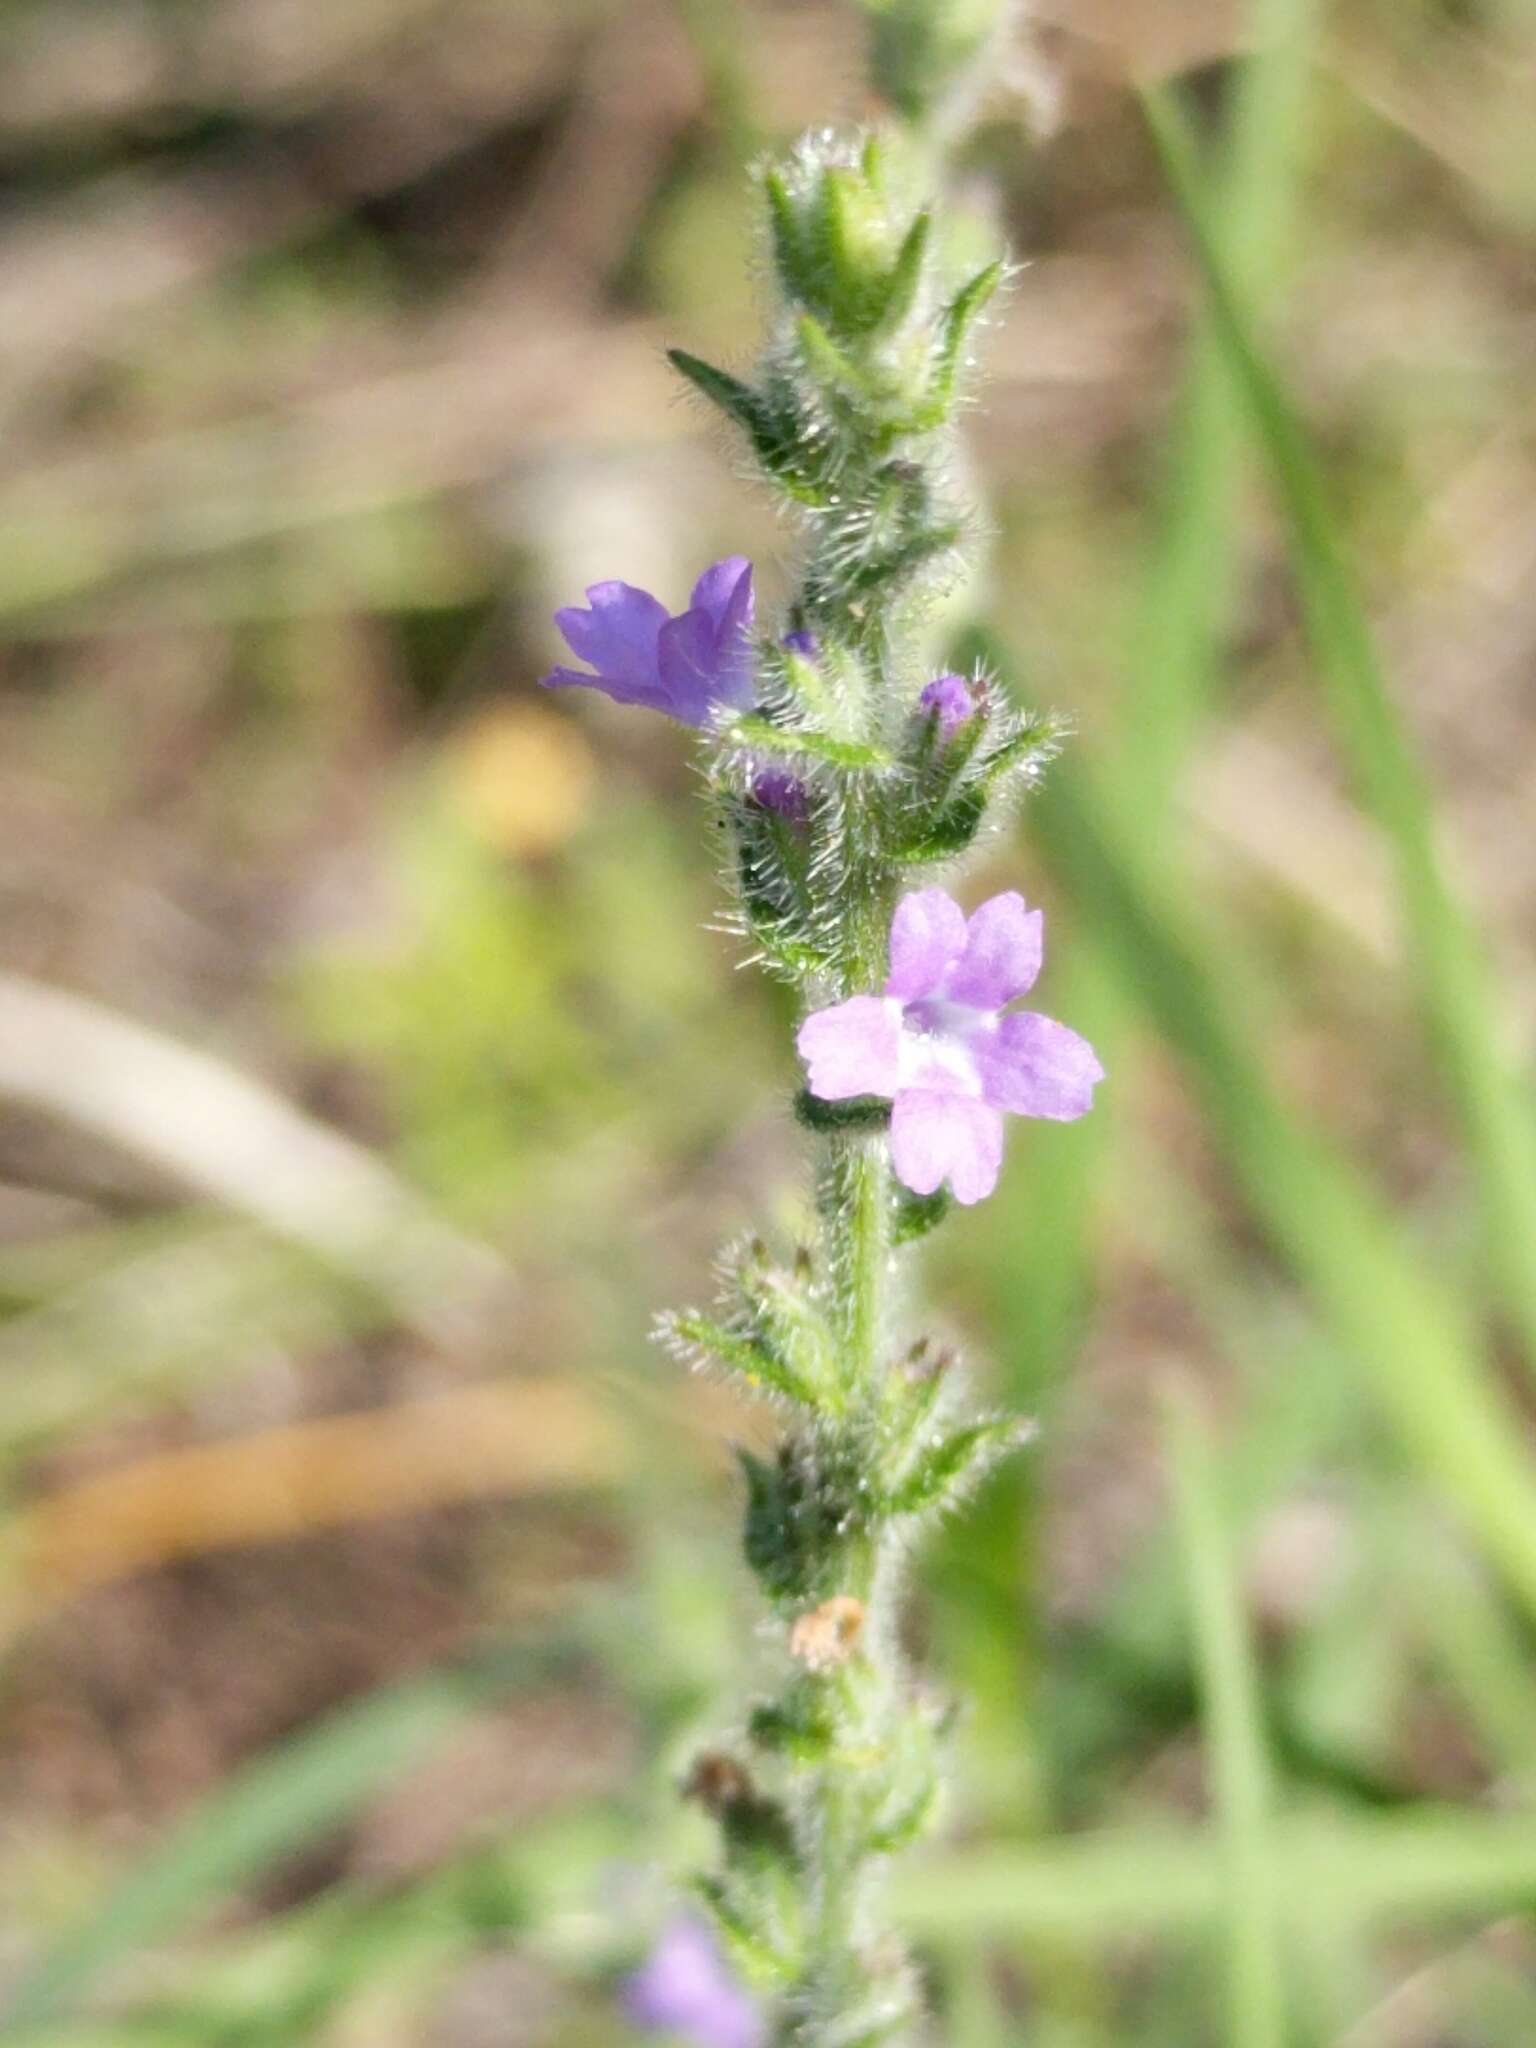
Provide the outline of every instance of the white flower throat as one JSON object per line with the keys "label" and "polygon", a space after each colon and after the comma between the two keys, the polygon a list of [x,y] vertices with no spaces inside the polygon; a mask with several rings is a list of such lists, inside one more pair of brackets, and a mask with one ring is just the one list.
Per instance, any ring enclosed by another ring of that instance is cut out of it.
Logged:
{"label": "white flower throat", "polygon": [[973,1049],[974,1040],[993,1023],[991,1013],[966,1004],[935,998],[925,998],[907,1003],[893,997],[886,999],[899,1018],[898,1073],[900,1087],[934,1087],[977,1098],[983,1094],[982,1080]]}

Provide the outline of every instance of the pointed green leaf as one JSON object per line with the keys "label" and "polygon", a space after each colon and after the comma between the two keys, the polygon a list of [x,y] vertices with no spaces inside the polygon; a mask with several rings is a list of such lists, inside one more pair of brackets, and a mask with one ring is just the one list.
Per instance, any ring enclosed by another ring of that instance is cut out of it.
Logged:
{"label": "pointed green leaf", "polygon": [[663,1316],[658,1327],[663,1340],[673,1348],[710,1359],[740,1376],[753,1391],[772,1391],[813,1410],[821,1405],[818,1389],[797,1371],[792,1363],[759,1342],[733,1332],[709,1318],[689,1312]]}
{"label": "pointed green leaf", "polygon": [[776,407],[749,385],[682,349],[672,348],[666,354],[676,370],[745,432],[761,465],[791,496],[808,505],[821,506],[826,492],[805,472],[801,439],[793,423],[782,418]]}

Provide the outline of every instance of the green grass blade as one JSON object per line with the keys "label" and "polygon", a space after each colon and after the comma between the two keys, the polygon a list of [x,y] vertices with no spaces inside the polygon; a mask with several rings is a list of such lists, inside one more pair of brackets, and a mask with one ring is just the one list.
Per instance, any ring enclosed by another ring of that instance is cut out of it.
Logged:
{"label": "green grass blade", "polygon": [[1184,1063],[1253,1211],[1288,1258],[1400,1440],[1507,1579],[1530,1613],[1536,1616],[1536,1474],[1522,1417],[1482,1361],[1477,1323],[1458,1293],[1429,1270],[1396,1218],[1348,1163],[1289,1114],[1251,1050],[1253,1035],[1215,963],[1216,955],[1169,892],[1165,869],[1141,861],[1083,778],[1060,775],[1037,806],[1050,850],[1090,916],[1113,936],[1149,1017]]}
{"label": "green grass blade", "polygon": [[1257,1677],[1222,1513],[1209,1431],[1186,1394],[1173,1393],[1166,1404],[1166,1440],[1200,1674],[1210,1780],[1226,1879],[1228,2022],[1226,2037],[1233,2048],[1284,2048],[1287,2034],[1270,1820],[1271,1792]]}
{"label": "green grass blade", "polygon": [[392,1687],[336,1713],[245,1768],[193,1811],[163,1847],[124,1878],[98,1909],[56,1941],[18,1982],[0,2018],[0,2037],[9,2040],[73,2013],[108,1973],[145,1947],[213,1909],[236,1890],[345,1822],[379,1788],[418,1760],[467,1714],[512,1683],[512,1667],[505,1656],[457,1671],[442,1671]]}
{"label": "green grass blade", "polygon": [[[1231,516],[1244,442],[1238,397],[1224,351],[1207,313],[1197,323],[1171,438],[1149,581],[1136,620],[1134,729],[1124,734],[1127,799],[1153,823],[1160,817],[1209,706],[1218,648],[1232,595],[1236,524]],[[1254,0],[1248,12],[1254,56],[1239,67],[1232,111],[1212,182],[1221,197],[1212,230],[1250,295],[1273,294],[1284,275],[1306,158],[1307,102],[1322,0]]]}
{"label": "green grass blade", "polygon": [[[906,1928],[920,1938],[1029,1942],[1048,1935],[1118,1945],[1140,1936],[1189,1937],[1217,1925],[1227,1906],[1228,1869],[1221,1844],[1209,1831],[1111,1828],[1030,1845],[969,1848],[904,1869],[892,1878],[891,1901]],[[1274,1884],[1288,1922],[1315,1923],[1372,1932],[1529,1910],[1536,1897],[1536,1832],[1528,1816],[1421,1807],[1405,1813],[1358,1812],[1282,1817],[1272,1831]]]}
{"label": "green grass blade", "polygon": [[1417,958],[1425,1008],[1477,1168],[1492,1276],[1520,1329],[1529,1361],[1536,1370],[1536,1117],[1528,1088],[1515,1075],[1499,1033],[1503,1006],[1481,940],[1448,883],[1440,858],[1432,792],[1392,701],[1316,461],[1289,402],[1254,341],[1242,293],[1210,223],[1192,142],[1172,102],[1158,97],[1148,101],[1148,116],[1205,278],[1215,333],[1243,396],[1249,422],[1263,449],[1289,528],[1292,558],[1310,641],[1341,738],[1365,800],[1385,832],[1395,861],[1401,917]]}

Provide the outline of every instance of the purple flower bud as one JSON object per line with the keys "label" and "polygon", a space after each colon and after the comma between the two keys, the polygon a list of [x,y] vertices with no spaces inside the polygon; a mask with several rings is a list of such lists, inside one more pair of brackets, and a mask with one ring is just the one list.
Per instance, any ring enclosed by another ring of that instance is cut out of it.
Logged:
{"label": "purple flower bud", "polygon": [[812,631],[800,630],[783,635],[781,645],[788,651],[808,661],[819,660],[821,649],[819,636]]}
{"label": "purple flower bud", "polygon": [[653,595],[617,580],[595,584],[585,591],[590,608],[568,607],[555,613],[555,622],[577,658],[589,664],[593,673],[560,666],[541,679],[544,687],[594,686],[618,702],[658,710],[696,728],[708,725],[718,709],[745,710],[754,698],[754,665],[750,631],[754,615],[753,572],[746,558],[729,557],[708,568],[694,586],[689,610],[672,617]]}
{"label": "purple flower bud", "polygon": [[751,794],[758,804],[778,814],[791,824],[802,825],[807,821],[809,810],[807,793],[804,784],[789,769],[770,767],[759,772],[753,780]]}
{"label": "purple flower bud", "polygon": [[977,713],[976,698],[970,685],[959,674],[949,673],[940,676],[926,685],[919,697],[919,711],[936,713],[939,736],[945,740],[950,739],[958,729]]}
{"label": "purple flower bud", "polygon": [[726,1965],[711,1933],[696,1918],[677,1917],[664,1929],[646,1962],[624,1985],[623,2002],[628,2018],[638,2027],[677,2035],[696,2048],[761,2048],[765,2032],[759,2014]]}
{"label": "purple flower bud", "polygon": [[942,889],[908,893],[896,907],[890,938],[890,970],[883,995],[858,995],[807,1017],[797,1038],[813,1094],[830,1101],[872,1094],[891,1099],[890,1158],[901,1181],[919,1195],[933,1194],[946,1179],[960,1204],[974,1203],[993,1191],[1001,1167],[1004,1112],[1070,1121],[1086,1113],[1103,1070],[1088,1042],[1064,1025],[1036,1012],[1004,1009],[1032,987],[1043,960],[1043,917],[1014,892],[997,895],[967,916]]}

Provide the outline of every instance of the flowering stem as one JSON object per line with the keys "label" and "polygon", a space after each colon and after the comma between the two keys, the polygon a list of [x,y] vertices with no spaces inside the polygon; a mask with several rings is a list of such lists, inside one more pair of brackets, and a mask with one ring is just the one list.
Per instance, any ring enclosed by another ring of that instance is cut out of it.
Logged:
{"label": "flowering stem", "polygon": [[[807,1011],[796,1040],[808,1071],[796,1111],[817,1136],[816,1239],[778,1258],[757,1238],[727,1254],[719,1312],[666,1317],[662,1334],[688,1363],[732,1374],[780,1410],[784,1431],[771,1455],[738,1452],[746,1488],[744,1554],[780,1627],[773,1689],[748,1712],[741,1753],[705,1752],[688,1785],[721,1826],[721,1864],[698,1887],[779,2048],[872,2048],[906,2037],[922,2006],[914,1968],[877,1913],[880,1868],[924,1832],[937,1802],[947,1709],[916,1687],[898,1638],[903,1572],[917,1533],[1023,1439],[1014,1419],[967,1414],[963,1379],[947,1350],[898,1330],[897,1274],[913,1239],[996,1184],[1006,1112],[1068,1119],[1085,1113],[1101,1071],[1090,1047],[1054,1019],[1008,1008],[1040,968],[1042,919],[1010,891],[967,915],[941,888],[911,886],[939,864],[954,864],[1032,782],[1053,738],[1049,725],[1018,716],[982,676],[922,678],[921,606],[939,578],[962,574],[970,515],[953,500],[954,422],[972,329],[1002,277],[1001,263],[954,275],[938,208],[913,203],[913,163],[932,169],[932,148],[819,135],[761,173],[765,228],[781,301],[758,371],[750,383],[677,351],[673,364],[737,429],[806,541],[788,632],[752,643],[752,567],[734,556],[704,572],[682,614],[621,582],[600,583],[556,620],[587,672],[563,666],[545,680],[663,711],[709,735],[708,774],[744,935]],[[942,95],[962,90],[1006,0],[881,0],[875,23],[877,70],[910,124],[939,133]],[[709,2024],[686,1999],[667,2007],[676,2026],[715,2048],[759,2048],[760,2031],[712,1986]],[[665,2007],[654,1974],[642,1982],[649,2012]]]}
{"label": "flowering stem", "polygon": [[842,1340],[842,1381],[854,1411],[871,1405],[890,1251],[890,1173],[883,1140],[865,1136],[840,1134],[829,1137],[822,1207],[822,1252],[825,1271],[837,1277],[838,1318]]}

